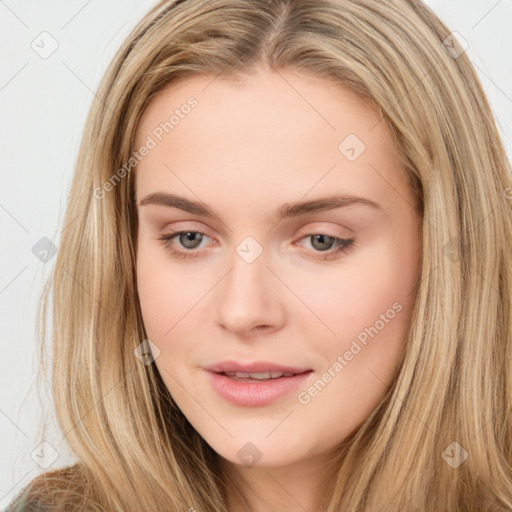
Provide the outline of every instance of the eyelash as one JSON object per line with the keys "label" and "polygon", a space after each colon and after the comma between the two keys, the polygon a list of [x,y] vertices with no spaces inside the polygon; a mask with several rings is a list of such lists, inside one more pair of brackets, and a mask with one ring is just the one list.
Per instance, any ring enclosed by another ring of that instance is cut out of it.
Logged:
{"label": "eyelash", "polygon": [[[313,234],[306,235],[300,239],[302,240],[317,235],[323,235],[333,239],[333,242],[335,249],[330,249],[326,251],[312,251],[321,254],[325,254],[325,256],[319,256],[319,259],[324,260],[329,260],[334,258],[341,253],[346,253],[352,249],[354,245],[354,239],[344,239],[321,233],[315,233]],[[182,234],[191,233],[198,233],[205,236],[209,236],[197,231],[186,230],[188,231],[178,231],[173,233],[161,235],[158,239],[174,257],[182,259],[193,258],[198,257],[198,255],[193,255],[190,253],[200,252],[196,249],[182,251],[174,248],[171,243],[173,239]]]}

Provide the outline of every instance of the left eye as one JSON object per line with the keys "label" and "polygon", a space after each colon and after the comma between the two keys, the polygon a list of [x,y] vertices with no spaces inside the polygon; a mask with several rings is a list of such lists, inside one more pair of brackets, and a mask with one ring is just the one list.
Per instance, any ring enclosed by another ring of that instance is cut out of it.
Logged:
{"label": "left eye", "polygon": [[[329,254],[336,253],[339,251],[346,251],[353,243],[355,239],[343,239],[341,238],[323,234],[312,234],[304,236],[303,239],[312,239],[312,246],[317,248],[320,250],[314,252],[325,252],[330,251]],[[329,250],[335,247],[334,252]],[[315,245],[318,243],[320,245]],[[327,245],[329,247],[324,247]]]}
{"label": "left eye", "polygon": [[[182,231],[163,235],[159,239],[165,247],[169,249],[174,256],[182,258],[190,258],[197,257],[197,254],[191,254],[198,251],[194,251],[200,244],[204,236],[209,237],[201,232],[191,231]],[[345,239],[323,234],[309,234],[300,239],[311,239],[313,248],[319,249],[312,252],[321,253],[327,253],[323,258],[329,257],[339,252],[344,252],[351,248],[355,239]],[[180,244],[185,250],[177,249],[174,247],[173,240],[177,236]]]}

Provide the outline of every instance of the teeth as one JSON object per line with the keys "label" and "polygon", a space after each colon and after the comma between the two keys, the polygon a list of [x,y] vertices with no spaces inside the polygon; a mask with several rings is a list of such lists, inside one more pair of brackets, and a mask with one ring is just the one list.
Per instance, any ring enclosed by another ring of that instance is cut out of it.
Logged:
{"label": "teeth", "polygon": [[279,378],[283,376],[286,377],[296,375],[292,373],[286,373],[278,371],[269,371],[271,372],[255,373],[228,372],[223,372],[228,376],[232,376],[240,378],[251,378],[259,380],[272,379]]}

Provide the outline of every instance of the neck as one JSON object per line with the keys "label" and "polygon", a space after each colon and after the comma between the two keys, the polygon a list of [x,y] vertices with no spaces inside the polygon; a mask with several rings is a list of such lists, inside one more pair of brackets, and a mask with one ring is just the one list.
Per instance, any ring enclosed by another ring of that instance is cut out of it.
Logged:
{"label": "neck", "polygon": [[332,455],[323,455],[301,460],[285,466],[272,466],[268,467],[252,466],[242,466],[221,458],[221,468],[228,487],[227,494],[228,512],[267,512],[271,510],[275,512],[319,512],[326,509],[324,502],[327,496],[327,491],[335,474],[335,466]]}

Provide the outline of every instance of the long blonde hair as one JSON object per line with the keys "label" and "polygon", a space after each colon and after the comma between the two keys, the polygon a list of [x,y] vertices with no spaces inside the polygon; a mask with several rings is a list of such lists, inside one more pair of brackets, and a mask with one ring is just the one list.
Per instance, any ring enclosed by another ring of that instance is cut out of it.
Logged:
{"label": "long blonde hair", "polygon": [[[437,16],[419,0],[162,0],[146,14],[119,49],[102,80],[89,113],[72,184],[55,268],[42,297],[45,312],[49,289],[53,289],[52,389],[59,425],[78,460],[74,465],[38,476],[24,494],[54,510],[165,511],[227,512],[226,487],[230,483],[220,471],[218,455],[206,444],[177,407],[153,365],[142,365],[133,352],[146,337],[139,307],[135,276],[137,217],[131,171],[118,172],[131,157],[138,120],[154,94],[178,77],[207,74],[229,78],[246,75],[261,62],[274,70],[292,68],[337,81],[357,92],[382,113],[382,119],[391,129],[411,183],[421,200],[423,253],[411,325],[400,366],[380,405],[340,449],[334,478],[329,484],[323,509],[328,512],[423,511],[493,511],[512,508],[512,267],[511,170],[486,97],[467,55]],[[457,468],[447,460],[456,453],[468,456]]]}

